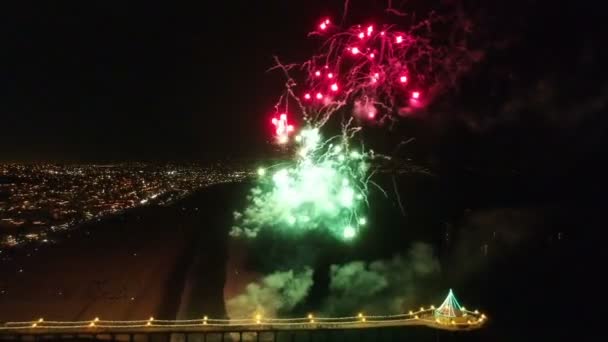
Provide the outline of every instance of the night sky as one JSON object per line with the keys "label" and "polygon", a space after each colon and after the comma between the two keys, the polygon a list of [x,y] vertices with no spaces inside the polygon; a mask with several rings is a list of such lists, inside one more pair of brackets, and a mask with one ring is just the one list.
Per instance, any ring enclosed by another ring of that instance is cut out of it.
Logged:
{"label": "night sky", "polygon": [[[194,6],[120,3],[97,1],[21,5],[3,9],[0,74],[1,133],[0,160],[114,161],[127,160],[210,160],[227,157],[254,158],[268,151],[268,117],[284,83],[281,74],[265,72],[273,64],[272,55],[277,54],[287,61],[300,61],[312,54],[316,42],[305,37],[322,15],[340,18],[343,1],[200,1]],[[605,74],[605,22],[591,1],[562,4],[546,1],[512,1],[492,5],[484,1],[465,1],[465,9],[475,25],[473,43],[485,56],[455,89],[437,100],[424,116],[404,125],[393,134],[416,137],[418,141],[411,149],[422,161],[494,164],[514,169],[533,161],[559,158],[562,163],[587,163],[600,157],[607,130],[605,115],[608,90]],[[349,17],[353,22],[369,18],[382,19],[386,1],[350,1]],[[429,1],[409,1],[411,8],[427,9]],[[438,9],[456,2],[446,0],[432,2]]]}

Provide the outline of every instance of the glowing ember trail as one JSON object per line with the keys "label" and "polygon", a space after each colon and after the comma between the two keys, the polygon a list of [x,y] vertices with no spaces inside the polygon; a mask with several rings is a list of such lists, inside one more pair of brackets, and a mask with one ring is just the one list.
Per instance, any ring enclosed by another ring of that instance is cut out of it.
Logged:
{"label": "glowing ember trail", "polygon": [[[324,229],[340,240],[355,239],[367,221],[363,213],[367,203],[367,192],[371,165],[375,157],[391,158],[378,153],[351,150],[360,131],[370,124],[383,125],[405,115],[422,111],[442,89],[446,88],[474,62],[473,54],[466,50],[466,34],[459,40],[432,40],[432,28],[435,23],[445,24],[448,20],[431,12],[428,18],[417,22],[411,18],[407,27],[369,23],[343,29],[324,17],[309,36],[323,38],[322,49],[304,63],[284,65],[275,56],[275,69],[282,70],[286,77],[286,93],[280,98],[276,107],[279,112],[286,112],[290,101],[290,113],[300,114],[306,127],[295,136],[295,146],[287,145],[288,150],[293,150],[294,156],[291,162],[258,170],[259,184],[250,193],[248,207],[242,212],[235,212],[235,224],[232,235],[254,237],[262,229],[278,229],[293,232],[303,232],[315,229]],[[287,123],[287,114],[273,119],[278,144],[287,144],[293,127]],[[341,120],[342,134],[328,139],[323,137],[321,130],[339,111]],[[306,76],[297,82],[290,73],[298,69]],[[432,42],[449,42],[450,46],[434,46]],[[453,15],[454,30],[461,24]]]}

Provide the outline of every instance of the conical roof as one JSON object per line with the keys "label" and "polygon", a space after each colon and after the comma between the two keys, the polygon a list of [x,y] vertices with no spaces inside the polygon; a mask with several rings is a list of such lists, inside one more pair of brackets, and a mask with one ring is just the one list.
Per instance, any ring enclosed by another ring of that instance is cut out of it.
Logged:
{"label": "conical roof", "polygon": [[435,311],[435,315],[447,317],[462,317],[462,311],[461,307],[453,293],[451,288],[447,296],[443,302]]}

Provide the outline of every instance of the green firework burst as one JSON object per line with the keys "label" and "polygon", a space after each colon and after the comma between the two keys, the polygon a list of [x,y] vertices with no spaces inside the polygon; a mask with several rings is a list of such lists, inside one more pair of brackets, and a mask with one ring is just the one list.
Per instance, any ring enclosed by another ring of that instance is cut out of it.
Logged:
{"label": "green firework burst", "polygon": [[367,183],[369,166],[367,162],[367,152],[349,149],[347,138],[341,136],[323,141],[318,128],[306,128],[296,137],[297,149],[295,161],[287,165],[282,165],[258,169],[258,185],[253,188],[248,198],[248,207],[242,212],[235,212],[236,223],[231,232],[233,236],[255,237],[261,229],[277,229],[300,234],[310,230],[325,230],[337,238],[347,240],[355,238],[367,222],[363,212],[367,202]]}

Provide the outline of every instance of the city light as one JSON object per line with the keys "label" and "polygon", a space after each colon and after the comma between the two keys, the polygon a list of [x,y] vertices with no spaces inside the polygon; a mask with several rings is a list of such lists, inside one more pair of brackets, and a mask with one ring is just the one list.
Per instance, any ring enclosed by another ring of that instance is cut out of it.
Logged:
{"label": "city light", "polygon": [[7,229],[5,234],[0,237],[0,249],[16,248],[26,244],[34,247],[41,244],[52,245],[68,237],[64,232],[79,228],[83,223],[102,220],[140,206],[169,205],[185,197],[199,189],[216,184],[235,182],[244,179],[249,173],[244,166],[240,169],[195,166],[191,165],[155,165],[140,163],[104,165],[54,164],[40,163],[24,164],[0,163],[0,174],[10,174],[24,181],[7,184],[10,188],[10,195],[0,208],[2,212],[0,222]]}

